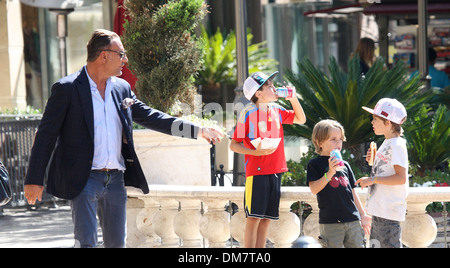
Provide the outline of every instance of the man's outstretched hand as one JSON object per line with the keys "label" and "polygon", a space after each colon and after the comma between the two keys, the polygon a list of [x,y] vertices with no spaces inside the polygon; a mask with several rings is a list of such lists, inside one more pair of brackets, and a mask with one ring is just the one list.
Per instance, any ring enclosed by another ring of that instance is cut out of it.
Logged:
{"label": "man's outstretched hand", "polygon": [[225,137],[224,136],[224,134],[220,131],[215,128],[211,127],[200,127],[199,133],[198,135],[205,139],[210,143],[216,144],[216,142],[220,142],[221,138]]}

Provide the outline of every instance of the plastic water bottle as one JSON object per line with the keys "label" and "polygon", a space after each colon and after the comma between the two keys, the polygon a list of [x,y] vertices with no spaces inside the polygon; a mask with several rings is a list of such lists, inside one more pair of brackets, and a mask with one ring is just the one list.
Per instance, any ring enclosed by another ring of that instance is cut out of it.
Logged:
{"label": "plastic water bottle", "polygon": [[278,97],[287,98],[292,98],[293,96],[293,89],[291,88],[285,87],[281,87],[276,89],[276,94]]}

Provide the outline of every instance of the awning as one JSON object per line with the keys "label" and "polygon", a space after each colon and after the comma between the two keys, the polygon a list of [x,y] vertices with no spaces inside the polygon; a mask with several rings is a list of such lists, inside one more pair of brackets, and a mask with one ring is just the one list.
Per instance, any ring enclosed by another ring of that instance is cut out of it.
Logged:
{"label": "awning", "polygon": [[[343,16],[358,12],[362,12],[367,15],[376,14],[393,14],[397,15],[406,14],[417,14],[418,10],[417,3],[397,3],[393,4],[389,3],[385,3],[365,4],[358,3],[354,4],[322,9],[303,13],[304,16],[311,17]],[[450,3],[428,3],[428,14],[446,13],[450,13]]]}
{"label": "awning", "polygon": [[[413,3],[401,4],[394,4],[382,3],[380,4],[373,4],[364,9],[363,13],[367,15],[372,14],[418,14],[418,5]],[[445,13],[450,13],[450,3],[428,3],[428,14]]]}
{"label": "awning", "polygon": [[361,4],[357,3],[355,4],[342,6],[323,9],[313,11],[309,11],[302,14],[305,16],[310,17],[319,17],[338,16],[346,16],[352,13],[361,12],[363,11],[363,8]]}
{"label": "awning", "polygon": [[20,0],[22,3],[28,5],[40,8],[62,9],[71,9],[83,6],[87,6],[91,5],[95,3],[101,2],[101,0]]}

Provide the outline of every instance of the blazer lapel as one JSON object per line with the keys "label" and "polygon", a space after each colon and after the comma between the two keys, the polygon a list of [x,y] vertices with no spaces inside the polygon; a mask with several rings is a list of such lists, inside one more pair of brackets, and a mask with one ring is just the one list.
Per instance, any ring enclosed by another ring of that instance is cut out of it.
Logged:
{"label": "blazer lapel", "polygon": [[80,100],[82,108],[84,113],[85,119],[92,141],[94,140],[94,126],[93,109],[92,96],[88,78],[87,79],[85,68],[83,67],[77,79],[80,82],[77,86],[78,93],[80,97]]}
{"label": "blazer lapel", "polygon": [[127,113],[127,109],[123,109],[122,106],[122,101],[123,97],[120,93],[117,84],[113,87],[111,94],[119,116],[123,126],[123,131],[127,136],[128,139],[130,135],[132,127],[132,122]]}

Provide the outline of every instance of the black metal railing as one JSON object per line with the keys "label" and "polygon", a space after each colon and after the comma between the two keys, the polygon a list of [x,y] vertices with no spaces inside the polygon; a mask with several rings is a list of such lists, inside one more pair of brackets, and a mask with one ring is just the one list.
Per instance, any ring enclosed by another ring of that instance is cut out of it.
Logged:
{"label": "black metal railing", "polygon": [[12,193],[12,200],[8,205],[13,207],[26,205],[26,201],[24,195],[24,180],[28,166],[28,162],[32,145],[34,140],[34,137],[42,115],[28,115],[24,116],[12,115],[0,115],[0,159],[8,170],[10,178],[10,185]]}

